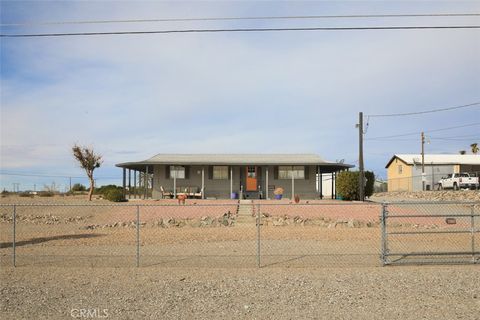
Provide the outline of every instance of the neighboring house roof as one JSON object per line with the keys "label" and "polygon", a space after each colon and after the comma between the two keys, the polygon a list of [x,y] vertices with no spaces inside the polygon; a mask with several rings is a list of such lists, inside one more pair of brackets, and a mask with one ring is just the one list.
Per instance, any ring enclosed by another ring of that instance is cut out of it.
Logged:
{"label": "neighboring house roof", "polygon": [[[428,165],[432,163],[438,165],[443,164],[447,164],[476,165],[480,165],[480,155],[472,155],[450,154],[424,154],[424,163]],[[394,159],[397,158],[409,165],[417,164],[421,164],[421,154],[395,154],[386,165],[387,169]]]}
{"label": "neighboring house roof", "polygon": [[334,162],[326,161],[316,154],[157,154],[149,159],[138,162],[130,162],[117,164],[118,167],[126,167],[134,165],[169,164],[170,165],[283,165],[332,165],[345,168],[350,168],[354,166],[338,162]]}

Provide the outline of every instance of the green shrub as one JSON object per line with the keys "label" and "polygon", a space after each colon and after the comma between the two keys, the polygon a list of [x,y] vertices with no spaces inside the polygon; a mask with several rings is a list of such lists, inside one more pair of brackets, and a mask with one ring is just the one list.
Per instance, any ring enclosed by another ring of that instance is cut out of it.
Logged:
{"label": "green shrub", "polygon": [[365,171],[365,177],[366,181],[365,190],[365,195],[366,197],[370,197],[374,192],[375,176],[373,172],[369,171]]}
{"label": "green shrub", "polygon": [[[345,200],[359,200],[359,179],[360,175],[358,171],[344,171],[338,173],[336,179],[336,187],[337,195],[341,196]],[[375,180],[374,173],[366,170],[365,175],[366,180],[365,191],[365,197],[370,197],[373,193],[374,182]]]}
{"label": "green shrub", "polygon": [[120,189],[109,189],[104,195],[105,199],[106,199],[113,202],[121,202],[126,201],[124,198],[123,193],[124,192]]}
{"label": "green shrub", "polygon": [[20,194],[19,192],[19,197],[34,197],[34,195],[28,192],[21,192]]}
{"label": "green shrub", "polygon": [[114,185],[106,185],[104,186],[100,186],[102,187],[95,188],[94,193],[96,194],[100,194],[104,196],[106,196],[107,193],[112,190],[118,190],[122,191],[122,187]]}
{"label": "green shrub", "polygon": [[85,186],[79,183],[77,183],[73,185],[71,189],[72,192],[83,192],[87,190]]}
{"label": "green shrub", "polygon": [[344,171],[337,173],[336,179],[336,193],[345,200],[356,200],[359,198],[358,191],[358,186],[359,172]]}
{"label": "green shrub", "polygon": [[51,191],[41,191],[37,193],[38,196],[43,197],[53,197],[54,195],[55,194]]}

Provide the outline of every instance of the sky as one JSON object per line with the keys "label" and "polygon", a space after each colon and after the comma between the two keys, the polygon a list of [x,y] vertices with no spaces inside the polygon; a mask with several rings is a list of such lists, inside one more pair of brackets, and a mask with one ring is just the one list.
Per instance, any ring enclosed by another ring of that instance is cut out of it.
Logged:
{"label": "sky", "polygon": [[[71,176],[73,182],[88,183],[71,154],[72,144],[91,146],[104,157],[104,163],[96,172],[98,184],[121,183],[121,169],[115,167],[116,163],[146,159],[158,153],[317,153],[327,160],[358,164],[358,112],[364,112],[367,125],[365,137],[365,166],[381,178],[386,178],[385,165],[394,153],[420,153],[420,134],[380,140],[372,138],[426,131],[426,153],[457,153],[480,141],[480,107],[473,107],[419,116],[384,118],[375,118],[368,115],[418,111],[464,105],[480,101],[480,29],[457,30],[314,31],[235,33],[119,35],[83,37],[1,38],[0,188],[10,190],[19,182],[21,191],[53,184],[62,191],[67,187]],[[398,2],[393,1],[275,2],[184,2],[0,1],[1,23],[91,20],[220,17],[429,13],[480,13],[480,1]],[[2,26],[1,34],[22,33],[185,29],[197,28],[299,27],[409,25],[480,25],[480,17],[341,19],[272,21],[214,21],[113,24]],[[444,131],[428,131],[468,124],[476,125]]]}

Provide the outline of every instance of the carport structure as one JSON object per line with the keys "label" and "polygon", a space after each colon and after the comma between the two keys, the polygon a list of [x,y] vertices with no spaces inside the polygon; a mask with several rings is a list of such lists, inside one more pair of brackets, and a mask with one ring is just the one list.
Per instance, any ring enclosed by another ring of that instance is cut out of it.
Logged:
{"label": "carport structure", "polygon": [[140,196],[146,198],[160,199],[170,197],[175,197],[180,193],[204,199],[208,198],[225,199],[231,198],[250,199],[268,199],[274,197],[273,191],[280,187],[284,190],[284,197],[292,197],[298,195],[304,199],[322,199],[324,195],[322,179],[325,175],[331,176],[331,195],[332,199],[336,197],[334,186],[337,172],[347,170],[353,166],[346,163],[326,161],[316,154],[158,154],[144,161],[120,163],[115,166],[123,168],[123,184],[125,196],[132,197]]}

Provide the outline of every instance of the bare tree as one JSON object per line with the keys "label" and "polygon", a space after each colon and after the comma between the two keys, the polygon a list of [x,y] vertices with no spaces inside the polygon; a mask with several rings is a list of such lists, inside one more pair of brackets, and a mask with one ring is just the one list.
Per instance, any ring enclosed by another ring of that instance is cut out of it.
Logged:
{"label": "bare tree", "polygon": [[475,154],[477,154],[479,150],[478,144],[476,143],[474,143],[470,145],[472,153]]}
{"label": "bare tree", "polygon": [[75,144],[72,148],[73,155],[75,159],[80,163],[80,167],[84,169],[89,179],[90,183],[90,187],[88,197],[89,195],[89,201],[91,201],[92,196],[94,188],[94,182],[93,173],[95,169],[100,167],[103,161],[101,155],[95,153],[93,149]]}

